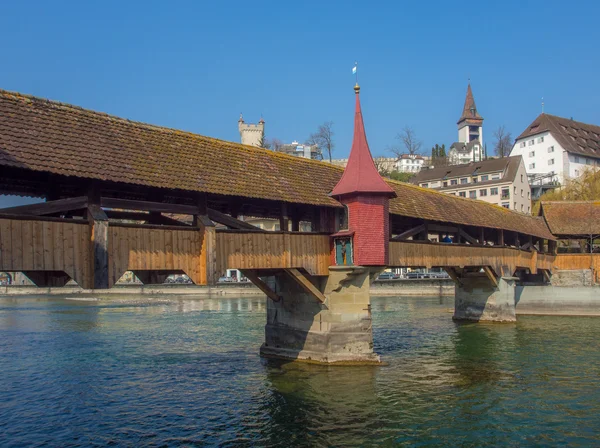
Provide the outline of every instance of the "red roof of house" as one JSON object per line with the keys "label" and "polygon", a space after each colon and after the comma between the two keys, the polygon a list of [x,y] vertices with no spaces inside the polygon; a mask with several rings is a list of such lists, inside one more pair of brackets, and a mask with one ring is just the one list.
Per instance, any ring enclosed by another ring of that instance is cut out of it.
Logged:
{"label": "red roof of house", "polygon": [[365,193],[384,194],[392,197],[396,197],[396,193],[383,179],[379,173],[375,165],[367,143],[360,103],[359,93],[360,89],[358,85],[355,86],[356,100],[354,134],[352,146],[347,165],[340,180],[331,192],[331,196],[339,196],[358,193]]}

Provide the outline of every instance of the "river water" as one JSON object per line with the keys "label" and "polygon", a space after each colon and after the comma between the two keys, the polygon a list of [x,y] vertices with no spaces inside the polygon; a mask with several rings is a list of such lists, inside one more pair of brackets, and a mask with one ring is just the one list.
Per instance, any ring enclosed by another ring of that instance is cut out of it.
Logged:
{"label": "river water", "polygon": [[43,446],[389,446],[401,445],[434,446],[560,445],[583,446],[600,445],[600,318],[520,316],[517,324],[456,324],[451,320],[452,299],[387,297],[372,299],[375,349],[389,365],[384,367],[325,367],[295,363],[266,362],[258,356],[265,320],[265,300],[258,298],[210,300],[125,298],[100,301],[23,297],[0,299],[0,445],[4,447]]}

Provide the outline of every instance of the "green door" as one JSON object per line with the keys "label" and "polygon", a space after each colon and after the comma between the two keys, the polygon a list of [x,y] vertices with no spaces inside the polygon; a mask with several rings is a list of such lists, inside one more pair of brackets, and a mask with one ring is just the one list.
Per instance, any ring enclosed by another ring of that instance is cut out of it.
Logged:
{"label": "green door", "polygon": [[335,243],[336,265],[342,266],[345,265],[353,266],[352,255],[352,238],[336,238]]}

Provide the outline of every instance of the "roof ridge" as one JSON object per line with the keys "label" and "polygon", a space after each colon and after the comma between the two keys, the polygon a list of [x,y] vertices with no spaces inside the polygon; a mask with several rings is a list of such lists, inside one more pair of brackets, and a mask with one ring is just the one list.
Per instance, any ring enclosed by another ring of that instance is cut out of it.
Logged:
{"label": "roof ridge", "polygon": [[295,156],[288,154],[259,147],[252,146],[230,141],[207,136],[189,131],[149,123],[130,119],[68,103],[18,92],[10,91],[0,88],[0,96],[6,96],[26,99],[58,106],[73,110],[77,112],[83,112],[120,121],[129,124],[145,127],[162,132],[186,134],[194,138],[200,138],[235,146],[241,149],[246,149],[252,151],[264,152],[275,157],[281,157],[299,161],[301,163],[316,163],[323,166],[327,166],[344,171],[341,167],[322,161]]}

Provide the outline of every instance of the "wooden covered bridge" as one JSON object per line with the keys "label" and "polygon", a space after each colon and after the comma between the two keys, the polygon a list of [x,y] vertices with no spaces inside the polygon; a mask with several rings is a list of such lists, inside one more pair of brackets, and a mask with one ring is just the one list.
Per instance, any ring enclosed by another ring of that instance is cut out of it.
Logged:
{"label": "wooden covered bridge", "polygon": [[[323,162],[308,160],[181,131],[135,122],[61,103],[0,90],[0,193],[40,198],[46,202],[0,210],[0,271],[21,271],[38,285],[63,285],[70,279],[89,289],[111,288],[126,271],[132,271],[145,283],[161,282],[171,273],[186,273],[196,285],[212,284],[227,269],[239,269],[271,298],[277,301],[283,293],[262,280],[269,275],[283,275],[322,305],[330,292],[324,279],[331,277],[331,266],[371,266],[370,274],[385,267],[443,267],[460,286],[469,276],[485,276],[493,286],[501,278],[523,273],[540,273],[549,278],[556,246],[554,238],[543,219],[522,214],[479,201],[465,199],[378,177],[382,185],[371,191],[368,180],[375,168],[366,141],[358,92],[356,88],[355,136],[348,169],[344,170]],[[245,222],[242,217],[278,218],[281,231],[265,232]],[[301,222],[310,223],[311,232],[299,232]],[[454,238],[452,244],[439,243],[445,234]]]}

